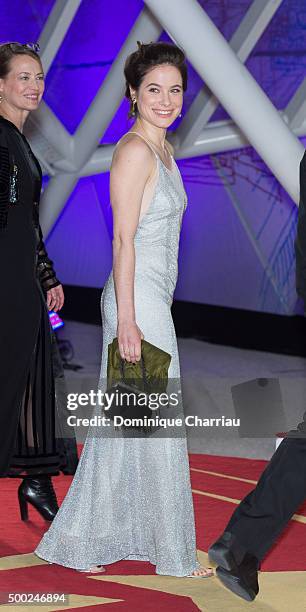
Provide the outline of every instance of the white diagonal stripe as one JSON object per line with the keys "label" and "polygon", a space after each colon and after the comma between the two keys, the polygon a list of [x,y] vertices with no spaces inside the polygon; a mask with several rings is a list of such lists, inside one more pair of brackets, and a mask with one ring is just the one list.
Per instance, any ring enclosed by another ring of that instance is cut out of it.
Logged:
{"label": "white diagonal stripe", "polygon": [[[299,203],[299,165],[305,150],[302,145],[290,130],[266,95],[246,68],[239,60],[222,35],[196,0],[188,0],[188,6],[184,0],[170,0],[166,3],[162,0],[144,0],[169,33],[185,50],[193,66],[217,97],[244,134],[292,198],[295,203]],[[186,28],[187,21],[191,27]]]}
{"label": "white diagonal stripe", "polygon": [[[268,0],[264,2],[261,0],[254,0],[231,39],[229,44],[240,60],[244,63],[255,46],[283,0]],[[184,148],[193,144],[201,131],[212,116],[219,104],[218,100],[211,92],[207,86],[203,86],[196,97],[181,123],[177,131],[177,135],[180,146]]]}

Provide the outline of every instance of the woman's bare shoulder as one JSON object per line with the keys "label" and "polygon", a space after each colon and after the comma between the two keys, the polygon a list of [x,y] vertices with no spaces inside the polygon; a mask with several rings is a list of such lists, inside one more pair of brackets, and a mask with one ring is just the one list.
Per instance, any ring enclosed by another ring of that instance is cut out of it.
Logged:
{"label": "woman's bare shoulder", "polygon": [[153,153],[148,144],[140,137],[136,134],[127,132],[118,142],[115,148],[112,161],[112,165],[117,164],[121,165],[131,161],[135,164],[139,164],[143,167],[144,164],[150,166],[152,165]]}

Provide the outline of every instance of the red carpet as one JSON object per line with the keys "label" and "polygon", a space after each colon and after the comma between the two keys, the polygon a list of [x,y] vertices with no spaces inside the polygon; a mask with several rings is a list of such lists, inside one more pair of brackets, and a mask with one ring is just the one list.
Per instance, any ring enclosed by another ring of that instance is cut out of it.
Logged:
{"label": "red carpet", "polygon": [[[190,455],[192,489],[198,490],[215,495],[241,500],[256,485],[239,480],[232,480],[224,476],[233,476],[240,479],[257,481],[267,463],[266,461],[201,455]],[[303,524],[292,519],[265,559],[261,567],[262,571],[306,571],[306,519]],[[207,551],[209,546],[223,530],[232,513],[237,505],[233,503],[194,493],[194,504],[195,508],[198,548]],[[296,514],[306,518],[306,501],[296,512]],[[213,472],[221,475],[215,476],[204,472]],[[204,470],[199,472],[195,470]]]}
{"label": "red carpet", "polygon": [[[21,592],[60,592],[122,600],[106,604],[108,610],[153,610],[168,611],[174,610],[187,612],[199,609],[189,597],[179,596],[166,592],[138,587],[132,584],[134,578],[154,575],[154,567],[148,563],[122,561],[107,567],[107,576],[114,576],[114,582],[89,579],[87,575],[54,565],[31,566],[23,568],[0,571],[0,592],[16,591]],[[262,461],[201,455],[192,455],[190,459],[192,486],[194,493],[197,535],[197,547],[204,552],[223,530],[236,505],[228,499],[224,500],[213,496],[219,496],[236,500],[240,499],[255,486],[243,480],[257,480],[267,462]],[[32,552],[48,525],[39,516],[34,510],[30,509],[30,522],[24,523],[20,522],[16,491],[20,480],[2,479],[0,483],[0,556],[4,557]],[[306,570],[306,504],[296,512],[305,522],[292,520],[277,544],[268,555],[262,566],[263,571]],[[62,500],[69,486],[72,477],[62,476],[54,480],[59,500]],[[86,606],[85,610],[102,610],[104,603]],[[118,583],[118,575],[124,583],[124,576],[131,577],[131,585]]]}

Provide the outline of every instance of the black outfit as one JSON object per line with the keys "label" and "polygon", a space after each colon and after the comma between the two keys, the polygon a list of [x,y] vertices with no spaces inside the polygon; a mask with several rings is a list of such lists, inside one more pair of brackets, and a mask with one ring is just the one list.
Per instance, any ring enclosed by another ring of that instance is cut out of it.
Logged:
{"label": "black outfit", "polygon": [[55,435],[55,421],[56,415],[50,327],[44,292],[60,284],[55,275],[52,264],[46,252],[38,219],[38,209],[42,179],[41,169],[25,138],[13,123],[0,116],[0,277],[2,286],[0,307],[0,476],[30,476],[58,474],[65,466],[65,458],[57,446]]}
{"label": "black outfit", "polygon": [[252,601],[258,593],[257,571],[260,563],[299,506],[306,498],[306,447],[305,418],[299,429],[293,432],[282,441],[260,478],[255,489],[244,498],[233,514],[223,534],[212,546],[209,550],[209,557],[218,564],[217,574],[224,585],[236,594],[248,601]]}
{"label": "black outfit", "polygon": [[216,572],[222,583],[230,590],[237,595],[248,601],[254,600],[259,590],[257,573],[260,563],[299,506],[306,498],[306,412],[303,422],[282,441],[260,478],[255,489],[248,494],[241,502],[233,514],[223,534],[210,548],[208,552],[210,557],[218,566]]}
{"label": "black outfit", "polygon": [[[295,512],[306,498],[306,412],[303,419],[295,430],[289,432],[278,448],[261,476],[255,489],[244,498],[233,514],[223,534],[210,548],[209,555],[218,565],[217,573],[224,585],[238,595],[249,601],[255,598],[258,592],[257,570],[261,561]],[[295,241],[297,293],[306,301],[306,151],[300,165],[300,201],[296,242]]]}
{"label": "black outfit", "polygon": [[300,505],[306,498],[306,437],[294,438],[288,438],[283,440],[261,476],[255,489],[245,497],[233,514],[227,526],[225,531],[234,534],[237,541],[244,550],[254,555],[258,560],[262,560],[276,539]]}

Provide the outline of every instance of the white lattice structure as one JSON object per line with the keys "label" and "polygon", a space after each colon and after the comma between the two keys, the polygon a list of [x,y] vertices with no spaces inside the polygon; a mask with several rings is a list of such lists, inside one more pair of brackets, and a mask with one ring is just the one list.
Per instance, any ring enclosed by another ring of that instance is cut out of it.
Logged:
{"label": "white lattice structure", "polygon": [[[27,132],[45,170],[51,177],[43,196],[41,216],[43,229],[46,235],[50,231],[73,189],[79,177],[109,171],[114,146],[99,146],[100,141],[121,103],[124,95],[123,66],[126,56],[135,49],[137,40],[150,41],[157,40],[164,29],[176,43],[183,47],[189,60],[205,83],[176,131],[172,136],[177,158],[185,158],[240,148],[251,144],[259,154],[295,202],[299,199],[298,168],[304,149],[297,137],[306,135],[306,78],[282,113],[276,109],[246,68],[244,63],[283,0],[254,0],[228,44],[196,0],[145,0],[145,7],[130,31],[118,55],[74,135],[70,135],[45,102],[28,122]],[[57,0],[40,37],[45,72],[49,69],[72,21],[81,4],[81,0]],[[232,120],[208,123],[219,103],[227,110]]]}

